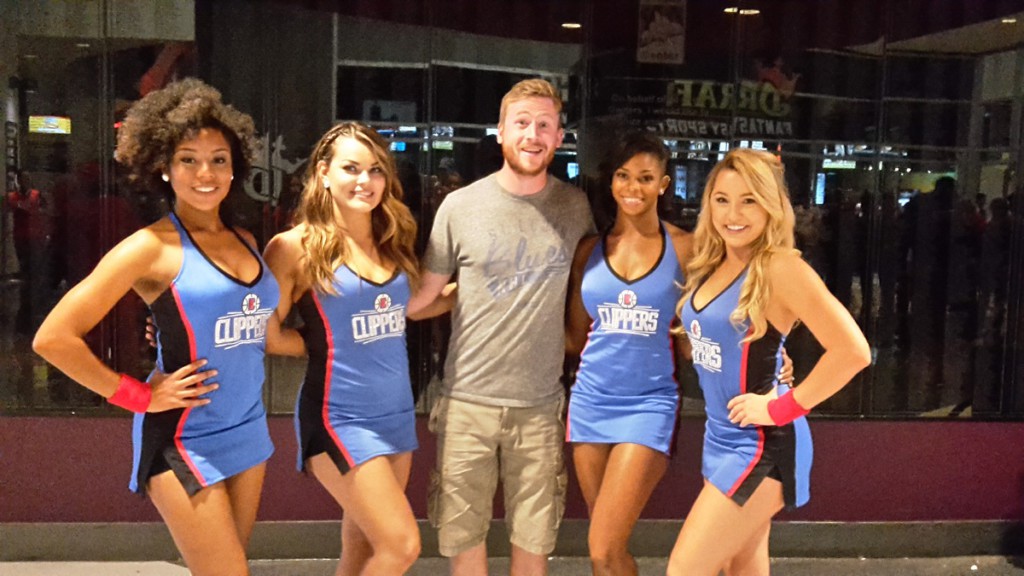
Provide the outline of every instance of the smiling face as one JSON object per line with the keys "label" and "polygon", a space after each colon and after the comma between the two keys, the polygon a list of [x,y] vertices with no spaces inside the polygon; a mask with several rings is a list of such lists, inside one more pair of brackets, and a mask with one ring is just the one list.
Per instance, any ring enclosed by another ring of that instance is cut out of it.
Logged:
{"label": "smiling face", "polygon": [[351,212],[369,213],[381,203],[387,183],[386,171],[378,159],[368,147],[353,137],[338,137],[332,145],[333,153],[329,162],[318,162],[318,174],[334,200],[335,204],[342,213]]}
{"label": "smiling face", "polygon": [[714,229],[725,242],[726,249],[735,253],[741,253],[749,249],[763,234],[768,223],[769,216],[767,211],[758,203],[743,178],[734,170],[726,169],[719,172],[716,178],[711,192],[710,201],[711,218]]}
{"label": "smiling face", "polygon": [[536,176],[545,172],[552,161],[556,150],[561,145],[564,134],[559,122],[559,114],[555,104],[549,97],[529,97],[509,102],[502,121],[498,128],[498,141],[501,145],[505,162],[513,171],[522,176]]}
{"label": "smiling face", "polygon": [[178,206],[184,204],[200,211],[215,211],[226,197],[230,189],[233,173],[231,147],[221,130],[214,128],[202,128],[194,138],[180,141],[174,150],[167,172]]}
{"label": "smiling face", "polygon": [[640,153],[633,156],[615,171],[612,176],[611,191],[618,207],[619,215],[634,216],[646,214],[656,210],[658,197],[663,193],[670,180],[661,161],[653,155],[646,153]]}

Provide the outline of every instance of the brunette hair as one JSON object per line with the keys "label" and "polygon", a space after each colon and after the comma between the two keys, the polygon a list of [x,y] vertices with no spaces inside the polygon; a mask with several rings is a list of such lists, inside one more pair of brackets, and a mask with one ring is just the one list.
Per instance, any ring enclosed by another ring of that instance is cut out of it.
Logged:
{"label": "brunette hair", "polygon": [[373,236],[382,257],[392,262],[408,275],[411,286],[416,287],[419,277],[418,263],[414,251],[416,232],[416,222],[410,210],[403,202],[403,191],[397,172],[394,159],[389,152],[388,143],[372,128],[353,122],[344,122],[334,126],[321,137],[315,146],[306,170],[306,179],[296,216],[296,224],[305,224],[302,240],[305,256],[307,279],[314,288],[322,293],[337,294],[334,285],[334,275],[336,268],[346,262],[349,256],[343,228],[338,225],[334,199],[317,172],[319,163],[330,163],[335,153],[335,143],[342,138],[351,138],[362,144],[371,152],[383,171],[386,182],[381,202],[371,213]]}

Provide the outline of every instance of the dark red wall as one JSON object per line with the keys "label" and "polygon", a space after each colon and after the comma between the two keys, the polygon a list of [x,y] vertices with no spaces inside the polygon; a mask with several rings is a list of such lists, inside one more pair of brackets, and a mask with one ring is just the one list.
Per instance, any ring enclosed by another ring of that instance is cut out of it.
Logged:
{"label": "dark red wall", "polygon": [[[785,514],[782,519],[828,521],[1014,520],[1024,518],[1024,423],[991,423],[947,421],[833,421],[812,421],[816,451],[810,504],[799,511]],[[0,419],[0,522],[95,522],[156,521],[160,519],[149,502],[127,491],[131,463],[129,418],[62,418],[8,417]],[[326,520],[341,517],[336,507],[312,478],[294,472],[295,445],[291,419],[274,417],[270,425],[278,451],[270,462],[260,515],[260,520]],[[700,486],[699,457],[703,420],[684,419],[677,453],[667,474],[653,496],[644,517],[682,519]],[[424,517],[427,473],[434,460],[434,442],[420,419],[420,443],[408,492],[418,517]],[[585,518],[585,508],[574,481],[570,483],[567,517]]]}

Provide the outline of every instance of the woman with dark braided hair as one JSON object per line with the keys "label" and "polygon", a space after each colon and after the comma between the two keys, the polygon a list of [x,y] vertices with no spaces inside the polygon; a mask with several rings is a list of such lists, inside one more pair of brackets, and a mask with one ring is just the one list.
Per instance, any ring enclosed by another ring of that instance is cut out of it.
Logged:
{"label": "woman with dark braided hair", "polygon": [[[267,348],[275,345],[277,353],[302,353],[302,341],[293,331],[283,337],[273,311],[279,297],[278,285],[260,257],[251,233],[226,225],[219,210],[227,196],[246,179],[256,147],[252,118],[224,104],[218,91],[200,81],[188,79],[147,95],[130,109],[118,135],[116,159],[128,169],[130,179],[141,187],[163,190],[172,200],[172,213],[129,236],[103,257],[95,269],[59,302],[40,327],[33,344],[35,351],[79,383],[136,414],[133,429],[134,463],[130,489],[148,494],[166,523],[183,558],[193,575],[248,575],[245,548],[255,522],[267,460],[273,451],[262,401],[263,358]],[[117,374],[89,349],[84,338],[130,289],[149,305],[157,330],[158,366],[145,384],[127,374]]]}
{"label": "woman with dark braided hair", "polygon": [[419,277],[413,248],[417,227],[410,211],[402,201],[403,192],[386,142],[371,128],[349,121],[332,127],[320,138],[310,158],[295,227],[272,238],[264,255],[279,281],[283,297],[276,312],[283,320],[294,304],[305,324],[305,341],[309,356],[308,371],[297,402],[296,419],[299,442],[298,468],[310,471],[344,510],[341,559],[335,574],[391,575],[405,573],[415,561],[420,551],[419,530],[405,493],[417,440],[405,334],[406,316],[419,318],[442,311],[447,302],[439,300],[428,310],[413,310],[407,307]]}

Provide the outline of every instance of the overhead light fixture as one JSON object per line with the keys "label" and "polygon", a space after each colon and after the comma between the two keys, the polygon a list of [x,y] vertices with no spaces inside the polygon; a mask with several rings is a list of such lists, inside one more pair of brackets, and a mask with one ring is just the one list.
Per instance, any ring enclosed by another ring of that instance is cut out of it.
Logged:
{"label": "overhead light fixture", "polygon": [[83,43],[76,43],[76,47],[81,48],[89,48],[91,44],[82,42]]}
{"label": "overhead light fixture", "polygon": [[724,13],[731,14],[737,14],[747,16],[760,14],[760,9],[741,9],[737,7],[733,6],[734,7],[728,7],[724,9]]}
{"label": "overhead light fixture", "polygon": [[760,13],[760,10],[756,9],[744,9],[739,11],[740,16],[741,15],[756,15]]}
{"label": "overhead light fixture", "polygon": [[1006,24],[1013,24],[1017,23],[1017,19],[1012,17],[1007,17],[1009,18],[1003,18],[1001,19],[1001,23]]}
{"label": "overhead light fixture", "polygon": [[579,29],[582,27],[581,23],[575,22],[565,22],[561,24],[561,27],[567,29]]}
{"label": "overhead light fixture", "polygon": [[728,7],[724,9],[725,14],[726,13],[730,13],[731,14],[738,13],[739,9],[736,7]]}

